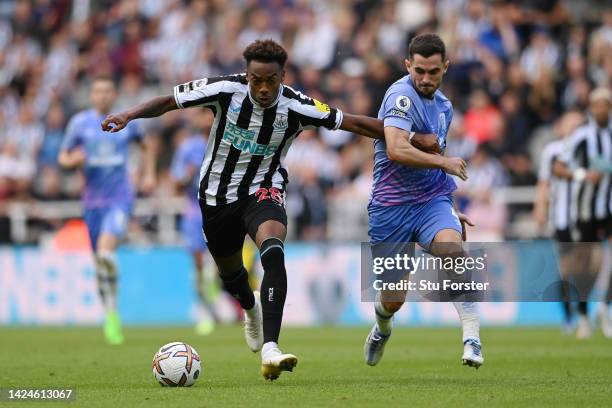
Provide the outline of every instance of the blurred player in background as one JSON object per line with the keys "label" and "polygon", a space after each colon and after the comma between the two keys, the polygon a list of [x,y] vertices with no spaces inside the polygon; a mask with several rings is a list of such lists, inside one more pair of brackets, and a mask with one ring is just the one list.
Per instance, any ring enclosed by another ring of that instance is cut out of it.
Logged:
{"label": "blurred player in background", "polygon": [[179,143],[175,151],[171,167],[171,177],[177,188],[186,193],[187,203],[181,218],[180,229],[185,243],[193,258],[195,269],[195,279],[196,291],[199,304],[198,311],[198,322],[196,328],[197,334],[206,335],[212,332],[218,319],[214,305],[219,293],[215,276],[207,276],[205,265],[206,244],[203,233],[202,225],[202,217],[198,202],[198,193],[199,169],[204,158],[207,140],[201,131],[184,128],[179,131]]}
{"label": "blurred player in background", "polygon": [[[238,300],[245,311],[245,335],[249,348],[254,352],[261,351],[261,372],[265,379],[274,380],[284,371],[292,371],[297,363],[297,357],[280,351],[278,344],[287,289],[287,278],[284,256],[284,242],[286,235],[285,188],[289,176],[281,163],[293,141],[302,130],[323,127],[343,130],[372,137],[382,136],[382,124],[376,119],[363,116],[346,114],[319,101],[308,97],[283,84],[287,54],[281,46],[272,40],[252,42],[243,52],[247,68],[246,74],[200,79],[176,86],[173,95],[157,97],[130,110],[109,116],[102,122],[102,129],[114,132],[124,129],[132,119],[158,116],[178,108],[207,107],[213,110],[215,117],[206,155],[200,171],[199,198],[209,250],[217,265],[225,289]],[[251,289],[243,261],[243,245],[247,233],[259,248],[264,273],[261,285],[262,297]]]}
{"label": "blurred player in background", "polygon": [[[575,130],[554,169],[556,175],[571,181],[570,215],[572,223],[576,230],[579,242],[588,243],[597,243],[607,238],[612,241],[612,123],[610,119],[610,112],[612,101],[612,93],[609,88],[602,87],[592,91],[589,97],[589,112],[587,122]],[[585,339],[592,337],[592,330],[588,315],[587,302],[580,302],[579,307],[579,317],[577,331],[577,338]],[[609,314],[609,305],[612,300],[612,286],[609,285],[605,301],[598,312],[605,337],[612,337],[612,324]],[[590,245],[592,252],[588,257],[589,261],[582,264],[588,269],[582,272],[588,278],[591,270],[598,271],[602,262],[598,254],[601,248],[597,245]],[[589,278],[586,282],[586,296],[590,290],[595,278]]]}
{"label": "blurred player in background", "polygon": [[[463,180],[467,180],[466,163],[462,158],[450,158],[421,151],[410,145],[410,139],[415,132],[436,134],[441,154],[444,150],[446,137],[453,113],[452,104],[438,89],[449,64],[443,41],[436,34],[424,34],[414,37],[409,46],[409,59],[404,62],[409,74],[394,83],[386,92],[378,117],[384,121],[384,140],[374,140],[375,150],[374,184],[368,209],[369,215],[369,233],[374,250],[378,244],[416,242],[435,256],[444,257],[462,254],[461,243],[465,238],[465,223],[473,225],[464,215],[455,212],[451,195],[456,188],[456,184],[449,174],[457,175]],[[376,365],[383,356],[384,348],[391,335],[393,315],[402,307],[407,291],[382,291],[375,305],[376,322],[366,340],[364,348],[365,360],[368,365]],[[463,329],[463,364],[477,368],[484,363],[479,332],[479,318],[477,302],[453,302],[461,321]]]}
{"label": "blurred player in background", "polygon": [[116,89],[113,80],[107,77],[99,77],[92,80],[90,98],[93,108],[75,114],[69,122],[58,159],[60,166],[69,169],[82,168],[85,176],[85,186],[82,198],[84,209],[84,219],[88,229],[91,244],[95,257],[96,273],[99,290],[105,311],[104,335],[109,344],[120,344],[124,341],[117,306],[117,291],[118,269],[115,252],[117,246],[126,233],[135,195],[134,187],[128,171],[129,146],[133,142],[140,142],[144,150],[143,168],[140,177],[142,191],[146,193],[151,192],[155,185],[155,155],[152,147],[144,136],[138,124],[134,122],[121,131],[110,135],[104,133],[98,124],[110,111],[116,98]]}
{"label": "blurred player in background", "polygon": [[[559,243],[560,263],[561,276],[564,282],[561,288],[563,301],[564,325],[564,331],[568,333],[573,332],[573,314],[570,299],[569,286],[571,279],[584,265],[577,265],[579,254],[572,253],[572,246],[564,244],[572,242],[570,211],[570,181],[554,174],[555,165],[565,150],[568,136],[572,134],[585,118],[579,111],[568,111],[555,123],[554,130],[558,138],[548,143],[543,149],[540,156],[540,165],[536,190],[536,198],[534,204],[534,217],[541,232],[547,234],[550,229],[555,240]],[[579,309],[584,309],[585,305],[580,305]]]}

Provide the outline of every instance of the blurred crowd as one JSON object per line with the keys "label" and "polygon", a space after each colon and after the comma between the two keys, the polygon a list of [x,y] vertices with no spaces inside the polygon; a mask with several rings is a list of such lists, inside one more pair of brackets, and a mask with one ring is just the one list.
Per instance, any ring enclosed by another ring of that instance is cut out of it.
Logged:
{"label": "blurred crowd", "polygon": [[[527,208],[509,209],[491,198],[492,187],[535,185],[538,153],[543,142],[554,137],[555,124],[567,110],[585,110],[590,89],[612,85],[612,9],[600,1],[593,1],[373,0],[97,0],[0,0],[0,218],[4,204],[12,200],[58,200],[78,197],[82,181],[78,175],[61,172],[56,161],[68,118],[78,110],[88,107],[88,83],[93,76],[112,75],[120,89],[116,111],[156,95],[170,93],[173,85],[197,78],[244,71],[243,48],[255,39],[272,38],[282,43],[290,53],[285,82],[309,95],[352,113],[376,116],[386,88],[405,73],[404,60],[410,37],[423,32],[436,32],[444,38],[451,63],[442,88],[456,109],[449,135],[447,155],[459,155],[469,160],[469,181],[458,186],[461,207],[487,224],[493,234],[503,234],[505,224]],[[366,201],[371,187],[372,141],[346,132],[305,131],[294,144],[286,160],[290,175],[288,211],[295,222],[296,239],[326,239],[331,207],[340,200]],[[171,156],[182,133],[206,130],[188,113],[181,112],[146,122],[147,132],[158,139],[159,196],[172,193],[166,186]]]}

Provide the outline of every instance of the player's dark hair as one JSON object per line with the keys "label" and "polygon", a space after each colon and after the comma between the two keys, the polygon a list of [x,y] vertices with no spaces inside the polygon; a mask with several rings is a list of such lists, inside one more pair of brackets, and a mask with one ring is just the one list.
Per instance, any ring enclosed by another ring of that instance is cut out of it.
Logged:
{"label": "player's dark hair", "polygon": [[271,39],[265,40],[258,40],[252,43],[244,50],[243,55],[248,65],[251,61],[256,61],[268,63],[269,62],[274,62],[279,63],[280,67],[284,67],[288,57],[287,53],[283,47]]}
{"label": "player's dark hair", "polygon": [[443,62],[446,58],[445,51],[445,45],[441,38],[436,34],[431,33],[421,34],[415,37],[410,41],[408,49],[409,58],[412,59],[416,53],[426,58],[436,54],[441,54],[442,60]]}

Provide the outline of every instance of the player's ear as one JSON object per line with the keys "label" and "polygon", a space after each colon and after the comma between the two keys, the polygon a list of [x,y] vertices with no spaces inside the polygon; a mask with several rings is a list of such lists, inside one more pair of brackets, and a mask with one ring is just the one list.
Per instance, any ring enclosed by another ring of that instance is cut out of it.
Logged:
{"label": "player's ear", "polygon": [[451,61],[447,59],[444,63],[444,66],[443,73],[446,73],[448,69],[450,62]]}
{"label": "player's ear", "polygon": [[407,70],[410,70],[410,61],[409,59],[405,59],[405,66]]}
{"label": "player's ear", "polygon": [[285,76],[285,72],[286,72],[284,68],[281,71],[280,80],[281,78],[281,83],[284,83]]}

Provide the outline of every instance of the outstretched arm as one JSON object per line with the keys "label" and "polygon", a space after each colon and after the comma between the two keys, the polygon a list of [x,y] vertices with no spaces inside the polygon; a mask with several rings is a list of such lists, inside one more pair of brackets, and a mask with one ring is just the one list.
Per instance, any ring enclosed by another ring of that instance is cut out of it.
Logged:
{"label": "outstretched arm", "polygon": [[102,129],[105,131],[116,132],[124,128],[129,121],[140,118],[148,118],[160,116],[169,111],[178,109],[175,99],[173,95],[156,97],[146,102],[139,104],[135,108],[115,114],[108,115],[102,123]]}
{"label": "outstretched arm", "polygon": [[[340,126],[340,129],[372,138],[377,139],[384,139],[384,126],[383,121],[379,119],[361,115],[355,115],[343,113],[343,120]],[[437,136],[433,134],[413,133],[411,138],[407,133],[408,139],[413,146],[422,151],[428,152],[441,153],[440,147],[438,143]]]}
{"label": "outstretched arm", "polygon": [[467,180],[467,167],[466,163],[463,159],[456,157],[446,157],[441,155],[428,153],[421,151],[412,145],[409,141],[409,132],[392,126],[388,126],[384,128],[384,132],[387,149],[387,154],[390,160],[396,163],[412,167],[423,168],[435,168],[440,169],[450,174],[458,176],[463,180]]}
{"label": "outstretched arm", "polygon": [[380,139],[384,138],[384,134],[383,121],[378,119],[366,116],[343,113],[343,117],[342,122],[339,128],[346,131],[366,136],[371,138]]}

